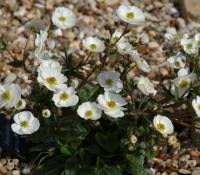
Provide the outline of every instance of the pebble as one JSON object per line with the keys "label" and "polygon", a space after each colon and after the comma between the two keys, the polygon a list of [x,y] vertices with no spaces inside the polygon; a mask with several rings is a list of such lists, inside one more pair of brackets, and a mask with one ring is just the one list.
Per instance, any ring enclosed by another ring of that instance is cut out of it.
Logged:
{"label": "pebble", "polygon": [[16,80],[17,76],[15,73],[10,73],[5,77],[4,82],[5,83],[12,83]]}
{"label": "pebble", "polygon": [[186,175],[191,174],[191,171],[184,169],[179,169],[178,173],[179,172],[181,174]]}
{"label": "pebble", "polygon": [[197,167],[193,170],[192,175],[200,175],[200,167]]}

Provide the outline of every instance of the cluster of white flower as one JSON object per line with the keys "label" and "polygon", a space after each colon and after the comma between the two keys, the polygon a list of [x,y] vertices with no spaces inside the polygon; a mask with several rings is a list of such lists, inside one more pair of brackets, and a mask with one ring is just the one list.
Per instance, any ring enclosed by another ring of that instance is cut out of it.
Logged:
{"label": "cluster of white flower", "polygon": [[173,83],[171,87],[171,92],[174,96],[175,95],[180,98],[180,97],[185,96],[187,96],[188,93],[187,93],[189,89],[191,84],[196,78],[196,74],[194,73],[189,73],[189,72],[188,68],[181,68],[177,73],[178,77],[171,81],[173,82]]}
{"label": "cluster of white flower", "polygon": [[67,107],[76,105],[78,103],[79,99],[74,88],[72,87],[68,87],[65,83],[67,82],[67,78],[62,74],[62,67],[59,62],[52,60],[43,60],[39,67],[38,68],[38,77],[37,79],[40,84],[43,85],[51,91],[55,92],[54,93],[53,98],[52,98],[54,102],[57,107]]}
{"label": "cluster of white flower", "polygon": [[[46,50],[46,44],[48,40],[48,33],[42,29],[36,36],[35,43],[36,48],[34,54],[40,61],[37,71],[38,75],[37,80],[39,84],[45,87],[52,92],[52,100],[56,107],[71,107],[77,105],[79,101],[79,97],[76,93],[75,87],[67,86],[68,78],[63,73],[61,64],[57,61],[51,59],[51,52]],[[120,79],[120,73],[115,71],[103,71],[98,74],[97,79],[98,84],[104,89],[104,93],[98,95],[96,102],[85,101],[77,107],[77,114],[82,118],[86,120],[97,120],[101,118],[103,112],[107,115],[114,118],[119,118],[124,116],[125,107],[127,103],[125,98],[124,98],[119,94],[123,89],[123,83]],[[124,32],[116,30],[111,37],[111,46],[115,46],[119,54],[130,56],[140,70],[148,74],[152,69],[148,64],[125,38],[126,29],[128,24],[137,25],[141,24],[146,19],[143,13],[139,8],[132,6],[121,5],[117,10],[118,17],[127,24]],[[190,85],[195,79],[195,74],[189,72],[185,65],[186,58],[182,55],[175,55],[167,60],[173,69],[179,69],[177,78],[173,80],[171,91],[174,95],[177,91],[179,98],[186,93]],[[19,110],[25,109],[26,103],[21,97],[21,88],[15,84],[10,84],[8,85],[0,85],[0,107],[10,108],[14,107]],[[38,119],[34,117],[30,111],[24,111],[14,115],[14,122],[11,127],[13,131],[20,135],[27,134],[31,134],[39,129],[40,123]],[[70,9],[63,7],[57,7],[53,13],[52,18],[52,23],[60,30],[59,34],[64,30],[74,26],[76,22],[76,17]],[[83,47],[90,52],[102,53],[107,49],[103,39],[100,39],[96,37],[89,36],[82,41]],[[162,134],[166,136],[172,133],[174,129],[173,125],[170,119],[164,116],[158,115],[154,117],[153,123],[155,128]],[[137,83],[137,87],[145,96],[155,96],[157,92],[154,87],[153,83],[147,77],[139,76]],[[183,38],[181,41],[184,51],[189,54],[197,54],[197,49],[199,46],[199,35],[195,35],[195,39]],[[193,100],[192,104],[198,116],[200,116],[200,97],[197,97],[197,99]],[[41,113],[43,117],[48,118],[52,115],[50,109],[43,109]]]}
{"label": "cluster of white flower", "polygon": [[87,119],[97,120],[101,117],[102,111],[101,111],[102,109],[105,113],[111,117],[116,118],[125,116],[123,110],[126,110],[122,106],[126,105],[126,101],[118,94],[122,89],[123,85],[119,77],[121,75],[117,72],[113,71],[103,71],[98,75],[97,79],[100,86],[104,88],[105,92],[104,94],[100,94],[97,98],[98,104],[94,102],[86,102],[82,104],[79,106],[77,111],[80,117]]}
{"label": "cluster of white flower", "polygon": [[192,55],[197,55],[199,53],[200,39],[200,33],[198,33],[193,37],[195,38],[190,38],[189,35],[185,34],[181,40],[180,43],[182,45],[183,49],[187,54]]}
{"label": "cluster of white flower", "polygon": [[[6,107],[5,108],[7,109],[15,107],[16,110],[22,110],[26,107],[26,103],[25,100],[21,99],[22,90],[21,89],[19,85],[15,84],[6,84],[4,85],[0,85],[0,108]],[[11,127],[13,131],[21,135],[26,134],[31,134],[39,129],[39,124],[40,126],[39,120],[33,116],[31,112],[27,111],[23,111],[25,112],[20,112],[14,115],[14,119],[15,123],[12,124]]]}

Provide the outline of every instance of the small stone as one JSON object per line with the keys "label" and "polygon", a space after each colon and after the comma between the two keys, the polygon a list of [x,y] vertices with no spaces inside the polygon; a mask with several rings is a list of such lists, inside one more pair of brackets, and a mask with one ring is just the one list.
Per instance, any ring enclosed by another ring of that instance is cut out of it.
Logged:
{"label": "small stone", "polygon": [[13,170],[15,166],[14,163],[15,162],[9,161],[8,161],[7,165],[5,167],[9,170]]}
{"label": "small stone", "polygon": [[18,170],[13,170],[12,173],[12,175],[20,175],[20,171]]}
{"label": "small stone", "polygon": [[190,155],[193,157],[200,157],[200,152],[197,150],[192,150],[191,152],[190,150]]}
{"label": "small stone", "polygon": [[159,46],[159,44],[157,42],[153,41],[148,44],[150,48],[158,48]]}
{"label": "small stone", "polygon": [[181,156],[179,160],[182,161],[186,161],[190,159],[190,155],[188,154]]}
{"label": "small stone", "polygon": [[13,83],[16,79],[17,77],[15,73],[9,73],[4,80],[4,83]]}
{"label": "small stone", "polygon": [[184,175],[191,174],[191,171],[184,169],[180,169],[178,172]]}
{"label": "small stone", "polygon": [[192,175],[200,175],[200,167],[197,167],[193,170]]}
{"label": "small stone", "polygon": [[5,166],[0,163],[0,173],[6,174],[7,172],[6,168],[4,167]]}
{"label": "small stone", "polygon": [[197,161],[195,160],[190,160],[189,162],[189,166],[192,168],[196,166],[197,165]]}

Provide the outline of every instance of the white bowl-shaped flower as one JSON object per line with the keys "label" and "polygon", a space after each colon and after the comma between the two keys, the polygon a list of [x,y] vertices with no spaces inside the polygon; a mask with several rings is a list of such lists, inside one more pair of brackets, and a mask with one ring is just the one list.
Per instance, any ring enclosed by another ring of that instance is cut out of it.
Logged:
{"label": "white bowl-shaped flower", "polygon": [[174,127],[171,121],[168,117],[160,115],[158,115],[154,117],[153,122],[155,129],[161,133],[162,135],[166,137],[168,135],[173,133],[174,131]]}
{"label": "white bowl-shaped flower", "polygon": [[148,96],[152,96],[156,95],[157,91],[155,90],[154,86],[149,79],[149,78],[142,76],[141,75],[137,83],[138,90],[139,89],[144,95]]}
{"label": "white bowl-shaped flower", "polygon": [[99,107],[95,102],[85,102],[83,103],[78,107],[77,112],[80,117],[86,119],[86,120],[90,119],[91,120],[96,120],[100,119],[102,114],[102,110]]}
{"label": "white bowl-shaped flower", "polygon": [[183,68],[178,71],[178,77],[173,80],[173,84],[171,88],[171,92],[173,95],[177,95],[179,98],[183,96],[184,94],[186,95],[188,94],[185,94],[188,90],[191,84],[196,78],[196,74],[194,73],[188,73],[188,69],[187,68]]}
{"label": "white bowl-shaped flower", "polygon": [[20,135],[31,134],[35,132],[39,129],[40,125],[40,123],[38,119],[34,117],[32,113],[28,111],[24,111],[16,114],[15,113],[14,120],[15,123],[14,123],[11,125],[12,131]]}
{"label": "white bowl-shaped flower", "polygon": [[198,54],[199,48],[195,40],[190,38],[182,38],[181,40],[181,44],[183,48],[183,49],[187,54],[192,55],[190,54],[197,55]]}
{"label": "white bowl-shaped flower", "polygon": [[194,38],[198,46],[200,46],[200,33],[196,33],[198,34],[195,34]]}
{"label": "white bowl-shaped flower", "polygon": [[167,59],[167,61],[170,65],[172,68],[177,69],[184,68],[186,64],[185,63],[186,59],[185,56],[181,55],[178,54],[178,55],[171,56],[171,57]]}
{"label": "white bowl-shaped flower", "polygon": [[58,61],[52,60],[43,60],[37,70],[39,72],[43,71],[44,68],[51,68],[60,72],[61,72],[62,67],[60,63]]}
{"label": "white bowl-shaped flower", "polygon": [[39,58],[43,50],[45,45],[45,41],[47,40],[48,33],[45,31],[41,30],[40,33],[37,33],[35,41],[35,44],[36,48],[34,54],[36,57],[37,58]]}
{"label": "white bowl-shaped flower", "polygon": [[130,54],[130,52],[131,52],[133,48],[131,44],[129,42],[125,41],[126,42],[121,42],[117,43],[117,48],[118,52],[122,55]]}
{"label": "white bowl-shaped flower", "polygon": [[[123,33],[119,31],[116,30],[112,35],[111,42],[114,43],[118,41],[118,42],[124,42],[126,40],[124,36],[122,36]],[[122,37],[121,36],[122,36]],[[120,37],[121,37],[121,38]],[[120,39],[119,39],[120,38]]]}
{"label": "white bowl-shaped flower", "polygon": [[110,91],[113,92],[118,93],[122,90],[123,86],[122,81],[120,79],[120,74],[118,72],[114,71],[103,71],[97,76],[97,80],[100,86],[104,88],[106,91]]}
{"label": "white bowl-shaped flower", "polygon": [[139,52],[138,54],[137,50],[132,50],[130,53],[131,57],[133,58],[137,65],[139,69],[147,73],[149,73],[151,70],[150,66],[148,64],[144,59],[140,57]]}
{"label": "white bowl-shaped flower", "polygon": [[120,19],[130,24],[137,25],[138,25],[145,21],[145,17],[143,13],[138,7],[134,6],[121,5],[117,10],[117,14]]}
{"label": "white bowl-shaped flower", "polygon": [[123,117],[124,115],[123,109],[124,110],[126,109],[123,106],[127,104],[127,103],[120,95],[112,93],[108,91],[104,91],[106,92],[104,94],[100,94],[97,99],[98,103],[100,107],[105,113],[106,114],[114,118],[116,118]]}
{"label": "white bowl-shaped flower", "polygon": [[19,85],[15,84],[7,84],[3,85],[0,85],[0,109],[1,107],[10,108],[15,107],[15,106],[17,103],[21,98],[21,89]]}
{"label": "white bowl-shaped flower", "polygon": [[192,105],[198,117],[200,117],[200,96],[197,96],[195,100],[194,98],[192,101]]}
{"label": "white bowl-shaped flower", "polygon": [[67,87],[66,85],[62,85],[54,94],[53,96],[53,100],[56,106],[59,107],[65,107],[74,106],[78,103],[79,99],[79,98],[76,94],[76,92],[73,87]]}
{"label": "white bowl-shaped flower", "polygon": [[90,51],[93,52],[98,52],[96,53],[103,52],[105,50],[105,46],[104,41],[103,41],[96,37],[88,37],[84,39],[82,43],[83,43],[84,48],[85,48]]}
{"label": "white bowl-shaped flower", "polygon": [[69,9],[64,7],[57,7],[53,13],[52,17],[52,21],[54,25],[58,27],[58,28],[63,30],[73,27],[76,23],[76,17],[73,12]]}
{"label": "white bowl-shaped flower", "polygon": [[54,91],[55,91],[67,81],[67,78],[59,71],[55,69],[53,69],[50,67],[44,67],[43,69],[38,72],[38,75],[37,79],[40,84],[46,86],[49,90]]}

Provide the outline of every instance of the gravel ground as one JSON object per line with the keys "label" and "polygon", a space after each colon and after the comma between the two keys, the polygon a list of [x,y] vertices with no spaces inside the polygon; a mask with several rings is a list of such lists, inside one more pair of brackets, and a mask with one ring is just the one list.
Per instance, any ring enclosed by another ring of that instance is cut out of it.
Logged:
{"label": "gravel ground", "polygon": [[[50,15],[56,6],[64,6],[73,10],[78,19],[77,24],[74,28],[64,31],[61,37],[51,38],[49,42],[55,42],[55,47],[52,51],[64,45],[68,49],[68,53],[73,53],[76,59],[80,59],[81,56],[85,55],[85,51],[82,48],[81,42],[84,37],[87,36],[93,35],[105,38],[108,37],[108,33],[104,26],[108,25],[118,29],[123,30],[124,24],[117,19],[115,12],[120,3],[133,4],[141,8],[145,13],[146,21],[142,26],[136,27],[129,26],[129,32],[125,35],[131,41],[138,41],[137,45],[132,45],[152,64],[158,64],[163,62],[166,58],[164,50],[165,42],[164,35],[166,32],[171,33],[181,33],[194,32],[200,28],[200,25],[194,22],[187,24],[180,14],[179,10],[168,0],[27,0],[1,0],[0,5],[0,81],[5,83],[16,82],[23,88],[23,95],[27,94],[31,88],[30,86],[31,80],[29,80],[30,74],[27,70],[31,70],[35,61],[32,52],[34,48],[34,42],[35,34],[30,32],[27,27],[29,22],[34,19],[40,19],[44,22],[46,26],[50,26]],[[178,148],[173,148],[169,155],[165,155],[161,158],[156,158],[154,161],[154,167],[158,170],[158,174],[166,175],[171,173],[171,175],[182,174],[190,174],[193,172],[194,175],[200,174],[200,152],[195,148],[189,148],[181,143]],[[2,159],[0,162],[0,174],[11,174],[16,175],[20,174],[19,163],[17,159]],[[20,65],[21,61],[25,61],[25,68]],[[163,67],[162,74],[166,75],[167,71]]]}

